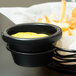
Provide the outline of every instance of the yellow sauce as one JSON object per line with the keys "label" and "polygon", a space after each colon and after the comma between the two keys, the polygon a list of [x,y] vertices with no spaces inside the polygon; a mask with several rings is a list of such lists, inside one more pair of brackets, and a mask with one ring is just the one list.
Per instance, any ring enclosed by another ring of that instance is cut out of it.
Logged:
{"label": "yellow sauce", "polygon": [[15,34],[13,34],[10,36],[21,38],[37,38],[49,36],[46,34],[40,34],[32,32],[19,32]]}

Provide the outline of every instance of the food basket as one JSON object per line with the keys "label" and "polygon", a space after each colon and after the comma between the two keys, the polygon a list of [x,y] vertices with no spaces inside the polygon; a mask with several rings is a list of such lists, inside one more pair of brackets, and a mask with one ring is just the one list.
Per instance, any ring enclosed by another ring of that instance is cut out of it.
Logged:
{"label": "food basket", "polygon": [[[59,43],[56,48],[58,48],[55,50],[58,50],[54,52],[54,56],[53,56],[52,60],[48,66],[56,69],[64,70],[74,72],[76,73],[75,71],[76,69],[76,51],[74,50],[70,50],[69,47],[72,43],[76,41],[76,36],[65,36],[67,37],[62,37],[60,41],[57,43]],[[48,16],[50,16],[50,14],[55,13],[56,14],[56,18],[58,21],[59,18],[61,6],[61,2],[47,2],[49,3],[45,3],[36,5],[29,7],[25,10],[24,9],[24,13],[19,8],[18,10],[24,14],[24,19],[23,18],[24,22],[24,23],[33,22],[37,22],[38,19],[46,14]],[[67,15],[68,14],[70,18],[71,16],[71,12],[76,6],[76,2],[67,2],[66,11],[65,15]],[[51,65],[52,63],[52,67]]]}
{"label": "food basket", "polygon": [[[74,50],[69,49],[71,44],[76,41],[76,36],[64,36],[66,37],[62,37],[60,41],[59,40],[58,44],[56,48],[59,50],[57,52],[57,49],[54,53],[54,55],[50,64],[49,63],[49,67],[56,68],[54,69],[58,69],[62,70],[60,69],[64,70],[74,72],[76,73],[75,71],[76,69],[76,51]],[[56,2],[54,3],[47,3],[36,5],[33,6],[28,8],[26,12],[28,12],[32,14],[33,16],[33,18],[35,18],[36,23],[39,17],[40,18],[44,16],[45,15],[47,15],[49,18],[50,14],[55,13],[57,15],[56,18],[57,19],[59,19],[60,12],[61,6],[61,2]],[[71,13],[72,11],[76,6],[76,2],[67,2],[66,8],[66,12],[65,15],[67,15],[68,13],[69,17],[71,17]],[[51,65],[52,63],[52,67]],[[34,10],[35,9],[37,10]]]}

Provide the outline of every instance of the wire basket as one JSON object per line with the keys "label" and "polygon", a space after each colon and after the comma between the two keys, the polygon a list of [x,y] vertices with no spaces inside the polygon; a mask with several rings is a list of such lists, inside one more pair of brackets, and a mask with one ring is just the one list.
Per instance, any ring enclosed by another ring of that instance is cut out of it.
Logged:
{"label": "wire basket", "polygon": [[[54,52],[54,57],[53,55],[52,60],[48,66],[55,69],[60,70],[60,71],[63,70],[66,72],[71,72],[76,73],[76,50],[68,50],[60,48],[55,47],[57,48]],[[66,55],[62,55],[58,53],[60,52],[62,52],[66,53]]]}

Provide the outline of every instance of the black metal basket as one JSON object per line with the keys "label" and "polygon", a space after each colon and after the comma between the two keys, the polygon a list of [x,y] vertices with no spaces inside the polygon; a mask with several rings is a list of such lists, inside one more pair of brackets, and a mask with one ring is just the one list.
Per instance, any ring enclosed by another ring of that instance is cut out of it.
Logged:
{"label": "black metal basket", "polygon": [[[57,69],[58,71],[61,70],[59,71],[63,70],[61,71],[65,70],[63,71],[68,72],[76,73],[76,62],[75,64],[76,60],[76,50],[70,50],[59,48],[56,47],[56,49],[54,53],[54,56],[52,57],[52,61],[48,66],[52,68]],[[69,53],[71,54],[66,55],[62,55],[58,53],[60,52]],[[51,65],[52,65],[52,66],[51,67]]]}

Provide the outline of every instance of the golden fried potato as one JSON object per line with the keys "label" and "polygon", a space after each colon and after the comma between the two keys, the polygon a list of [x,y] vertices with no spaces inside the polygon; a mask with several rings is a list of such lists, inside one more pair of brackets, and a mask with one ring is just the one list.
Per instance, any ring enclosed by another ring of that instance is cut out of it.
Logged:
{"label": "golden fried potato", "polygon": [[69,20],[70,27],[69,25],[70,29],[72,29],[72,30],[76,28],[76,18],[73,17],[73,18]]}
{"label": "golden fried potato", "polygon": [[76,17],[76,9],[75,7],[72,11],[72,17]]}

